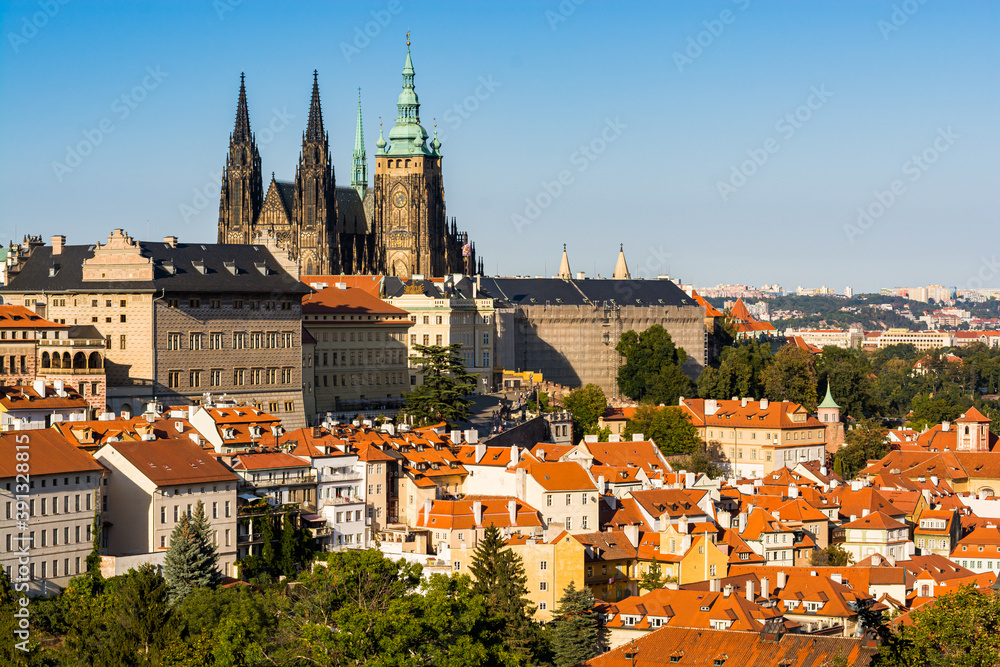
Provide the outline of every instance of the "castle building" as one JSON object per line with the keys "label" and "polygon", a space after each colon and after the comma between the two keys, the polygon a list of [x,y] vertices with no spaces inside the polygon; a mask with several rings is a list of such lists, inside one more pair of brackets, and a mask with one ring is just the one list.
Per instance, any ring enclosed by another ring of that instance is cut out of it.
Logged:
{"label": "castle building", "polygon": [[236,118],[221,185],[218,243],[251,244],[268,234],[297,262],[302,275],[359,274],[386,274],[408,279],[415,275],[440,276],[450,273],[475,273],[479,268],[473,243],[445,213],[441,144],[435,135],[431,142],[419,118],[419,102],[414,85],[415,72],[407,40],[407,52],[403,73],[403,87],[397,102],[397,118],[386,142],[380,127],[373,185],[370,189],[359,91],[355,144],[352,156],[350,187],[337,187],[328,135],[323,124],[317,71],[314,76],[309,115],[294,182],[272,180],[264,193],[260,157],[251,128],[243,74],[241,80]]}

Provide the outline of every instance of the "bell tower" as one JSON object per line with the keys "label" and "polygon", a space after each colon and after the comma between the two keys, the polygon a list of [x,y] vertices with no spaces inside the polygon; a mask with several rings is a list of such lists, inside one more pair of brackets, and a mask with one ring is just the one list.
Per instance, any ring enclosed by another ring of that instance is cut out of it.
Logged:
{"label": "bell tower", "polygon": [[415,72],[412,61],[408,33],[406,58],[402,72],[403,85],[397,101],[397,118],[386,142],[381,129],[377,143],[376,166],[373,188],[373,216],[384,245],[385,266],[387,273],[408,280],[412,275],[441,276],[448,272],[447,247],[449,237],[445,211],[440,149],[441,143],[435,138],[428,143],[428,133],[420,123],[418,98],[414,84]]}

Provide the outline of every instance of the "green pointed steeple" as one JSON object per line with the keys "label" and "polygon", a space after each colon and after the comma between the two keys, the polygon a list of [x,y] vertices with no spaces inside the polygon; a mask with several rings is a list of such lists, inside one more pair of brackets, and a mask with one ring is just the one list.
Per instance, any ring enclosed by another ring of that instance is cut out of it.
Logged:
{"label": "green pointed steeple", "polygon": [[817,408],[821,408],[840,409],[840,407],[834,400],[832,396],[830,384],[828,381],[826,395],[822,403]]}
{"label": "green pointed steeple", "polygon": [[403,72],[403,85],[397,101],[397,115],[396,124],[390,131],[388,140],[389,146],[386,154],[402,156],[419,155],[433,155],[433,151],[427,145],[428,132],[420,125],[419,114],[419,100],[415,91],[414,82],[415,71],[413,67],[410,49],[409,33],[407,33],[407,52]]}
{"label": "green pointed steeple", "polygon": [[357,117],[355,144],[352,156],[352,163],[353,161],[351,186],[358,192],[362,199],[364,199],[368,184],[367,175],[367,163],[364,142],[361,101],[361,89],[359,88],[358,110]]}

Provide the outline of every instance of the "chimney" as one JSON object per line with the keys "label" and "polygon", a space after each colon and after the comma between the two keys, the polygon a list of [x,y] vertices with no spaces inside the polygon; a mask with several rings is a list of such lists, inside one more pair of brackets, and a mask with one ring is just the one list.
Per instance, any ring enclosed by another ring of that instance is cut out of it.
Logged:
{"label": "chimney", "polygon": [[466,440],[470,444],[474,444],[478,443],[478,431],[475,429],[468,429],[465,433]]}
{"label": "chimney", "polygon": [[852,522],[856,521],[857,517],[857,515],[856,514],[852,514],[851,516],[850,514],[850,522]]}
{"label": "chimney", "polygon": [[779,570],[777,576],[776,585],[778,589],[784,589],[787,581],[787,575],[783,570]]}
{"label": "chimney", "polygon": [[775,520],[780,521],[780,512],[776,510],[771,514],[774,516]]}
{"label": "chimney", "polygon": [[740,399],[741,408],[745,408],[747,406],[749,399],[746,397],[742,397],[744,398]]}
{"label": "chimney", "polygon": [[598,487],[599,493],[604,494],[606,491],[605,479],[603,475],[598,475]]}
{"label": "chimney", "polygon": [[678,531],[679,529],[680,534],[686,535],[688,532],[688,525],[686,520],[682,521],[679,521],[677,525]]}
{"label": "chimney", "polygon": [[728,599],[732,593],[734,587],[730,584],[728,584],[724,587],[723,592],[723,596]]}
{"label": "chimney", "polygon": [[475,443],[475,463],[479,464],[478,463],[482,460],[486,453],[487,447],[485,443]]}
{"label": "chimney", "polygon": [[32,384],[33,389],[41,398],[45,398],[46,394],[46,387],[44,379],[35,379]]}
{"label": "chimney", "polygon": [[633,442],[637,442],[644,441],[644,434],[642,433],[634,433],[632,438]]}
{"label": "chimney", "polygon": [[630,524],[623,527],[623,531],[632,546],[637,548],[639,544],[639,525]]}
{"label": "chimney", "polygon": [[868,508],[862,510],[862,517],[866,517],[869,515],[870,511]]}
{"label": "chimney", "polygon": [[950,426],[951,426],[950,422],[946,421],[942,423],[942,432],[946,432],[950,431]]}
{"label": "chimney", "polygon": [[685,488],[689,488],[694,486],[696,476],[694,472],[685,472]]}
{"label": "chimney", "polygon": [[721,585],[721,579],[716,577],[709,580],[710,586],[710,592],[719,592]]}
{"label": "chimney", "polygon": [[830,579],[835,582],[839,584],[843,584],[842,574],[840,573],[833,573],[830,575]]}
{"label": "chimney", "polygon": [[822,465],[820,468],[820,475],[826,477],[828,476],[828,470],[826,466]]}
{"label": "chimney", "polygon": [[939,480],[938,476],[934,475],[933,474],[930,478],[931,482],[934,487],[938,487]]}
{"label": "chimney", "polygon": [[[755,586],[753,580],[747,580],[746,585],[746,597],[747,601],[752,603],[755,602]],[[763,590],[767,587],[765,582],[762,587],[762,594],[766,594]],[[763,582],[767,581],[766,577]]]}
{"label": "chimney", "polygon": [[760,408],[761,410],[765,410],[768,408],[769,404],[769,400],[766,398],[762,398],[760,401]]}
{"label": "chimney", "polygon": [[788,489],[788,497],[791,499],[795,499],[799,497],[799,493],[797,487],[794,483],[790,483]]}
{"label": "chimney", "polygon": [[882,561],[881,556],[880,554],[874,554],[872,557],[872,565],[876,567],[880,566]]}
{"label": "chimney", "polygon": [[718,410],[718,401],[715,399],[706,399],[704,403],[704,411],[706,416],[714,415]]}
{"label": "chimney", "polygon": [[747,513],[740,513],[737,518],[738,524],[738,531],[741,535],[745,531],[747,519]]}
{"label": "chimney", "polygon": [[459,430],[452,430],[450,433],[450,437],[451,443],[455,446],[461,445],[462,439],[462,432]]}
{"label": "chimney", "polygon": [[517,505],[516,500],[512,499],[508,501],[509,520],[512,527],[517,526]]}
{"label": "chimney", "polygon": [[64,235],[55,235],[51,237],[52,251],[52,255],[58,255],[62,253],[63,248],[65,244],[66,238]]}
{"label": "chimney", "polygon": [[163,242],[167,245],[172,248],[177,248],[178,236],[163,236]]}
{"label": "chimney", "polygon": [[473,503],[474,522],[477,527],[482,525],[483,511],[482,502],[476,499]]}
{"label": "chimney", "polygon": [[[770,581],[768,577],[764,577],[760,579],[761,585],[761,596],[766,599],[769,599],[770,595]],[[752,586],[752,582],[748,580],[748,587]]]}
{"label": "chimney", "polygon": [[425,499],[424,504],[425,525],[429,522],[429,516],[431,512],[433,501],[430,499]]}

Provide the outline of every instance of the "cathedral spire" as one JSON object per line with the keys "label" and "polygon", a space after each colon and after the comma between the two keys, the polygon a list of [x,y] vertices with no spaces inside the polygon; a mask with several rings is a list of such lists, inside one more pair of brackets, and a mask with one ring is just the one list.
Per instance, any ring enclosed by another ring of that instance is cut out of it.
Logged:
{"label": "cathedral spire", "polygon": [[572,279],[572,277],[566,248],[566,244],[564,244],[562,256],[558,274],[558,278],[566,280]]}
{"label": "cathedral spire", "polygon": [[235,125],[233,136],[233,140],[248,140],[252,138],[246,97],[245,82],[245,75],[241,71],[241,81]]}
{"label": "cathedral spire", "polygon": [[353,164],[351,185],[359,194],[362,199],[364,199],[368,184],[366,155],[364,141],[361,102],[361,90],[359,87],[358,92],[358,107],[356,127],[355,145],[352,157]]}
{"label": "cathedral spire", "polygon": [[434,155],[433,150],[427,144],[428,132],[420,125],[419,112],[419,99],[415,91],[414,80],[415,72],[411,56],[409,34],[407,34],[407,54],[402,72],[403,80],[402,92],[398,95],[396,124],[390,131],[388,141],[389,145],[387,153],[391,155]]}
{"label": "cathedral spire", "polygon": [[314,81],[307,128],[306,133],[306,140],[322,141],[324,138],[324,133],[319,91],[318,84],[318,71],[314,69]]}
{"label": "cathedral spire", "polygon": [[623,250],[623,244],[621,244],[620,249],[612,279],[617,280],[630,280],[630,274],[627,265]]}

